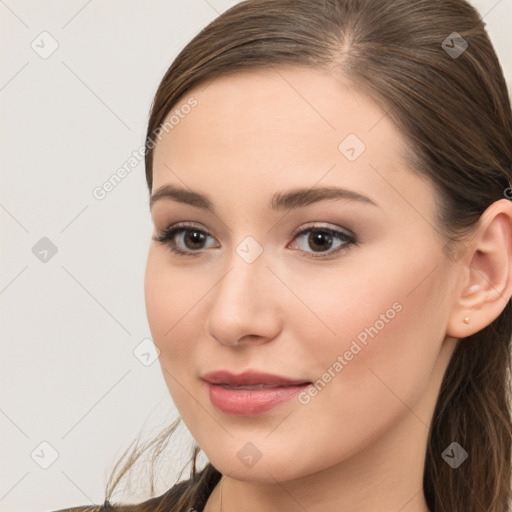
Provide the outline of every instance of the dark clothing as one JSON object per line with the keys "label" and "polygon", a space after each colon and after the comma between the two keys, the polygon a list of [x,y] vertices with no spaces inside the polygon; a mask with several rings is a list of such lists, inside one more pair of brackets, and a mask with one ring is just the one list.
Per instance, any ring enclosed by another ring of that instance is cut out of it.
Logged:
{"label": "dark clothing", "polygon": [[51,512],[151,512],[155,510],[169,510],[171,505],[177,502],[185,492],[194,489],[194,493],[197,497],[193,505],[189,505],[186,512],[192,509],[196,512],[203,512],[204,508],[209,497],[222,475],[219,472],[209,479],[201,478],[207,468],[197,473],[195,484],[189,480],[180,482],[176,484],[162,495],[137,504],[110,504],[81,506],[77,506],[70,508],[61,509]]}

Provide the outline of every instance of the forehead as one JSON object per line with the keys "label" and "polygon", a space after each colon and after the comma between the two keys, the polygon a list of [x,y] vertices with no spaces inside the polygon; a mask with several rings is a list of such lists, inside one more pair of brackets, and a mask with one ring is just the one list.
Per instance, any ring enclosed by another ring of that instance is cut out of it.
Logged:
{"label": "forehead", "polygon": [[[287,188],[291,184],[299,186],[313,186],[321,180],[362,190],[380,185],[378,193],[395,202],[401,186],[407,188],[407,181],[420,179],[409,171],[402,155],[407,143],[386,115],[386,111],[372,100],[326,72],[310,68],[286,66],[238,72],[220,77],[192,89],[169,113],[168,119],[193,99],[197,106],[182,111],[179,120],[157,145],[154,152],[153,190],[168,182],[179,183],[178,177],[186,180],[186,185],[204,190],[222,183],[229,185],[229,189],[244,188],[242,192],[256,194],[259,190],[267,196],[270,190]],[[398,183],[398,189],[385,183],[388,178]]]}
{"label": "forehead", "polygon": [[265,68],[228,74],[196,87],[168,114],[168,120],[187,101],[194,97],[198,105],[171,130],[170,145],[178,145],[183,142],[201,141],[199,150],[206,145],[211,150],[224,146],[235,146],[241,150],[257,147],[263,142],[267,143],[266,152],[279,148],[281,153],[288,151],[298,153],[300,148],[289,148],[289,144],[301,139],[301,145],[318,147],[319,143],[326,149],[338,151],[338,145],[350,134],[354,134],[368,146],[375,147],[379,140],[385,139],[386,145],[400,143],[400,135],[386,117],[381,107],[346,84],[324,71],[311,68],[287,66],[278,68]]}

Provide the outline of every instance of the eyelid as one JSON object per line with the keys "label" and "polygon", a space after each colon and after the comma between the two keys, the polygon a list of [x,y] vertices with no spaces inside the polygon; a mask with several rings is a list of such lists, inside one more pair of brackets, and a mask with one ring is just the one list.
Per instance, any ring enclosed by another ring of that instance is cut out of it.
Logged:
{"label": "eyelid", "polygon": [[316,229],[320,230],[324,229],[327,231],[332,230],[330,231],[340,232],[344,234],[348,237],[355,239],[356,237],[354,233],[347,229],[336,226],[334,227],[327,226],[325,222],[311,222],[313,223],[308,223],[294,230],[290,236],[294,239],[297,236],[305,231]]}

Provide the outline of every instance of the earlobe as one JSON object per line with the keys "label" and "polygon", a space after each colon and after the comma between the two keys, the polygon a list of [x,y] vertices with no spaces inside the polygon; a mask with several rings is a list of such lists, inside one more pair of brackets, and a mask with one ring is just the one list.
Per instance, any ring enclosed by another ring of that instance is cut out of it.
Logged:
{"label": "earlobe", "polygon": [[481,216],[479,225],[471,240],[467,258],[465,258],[464,279],[451,314],[447,328],[447,335],[456,338],[465,338],[483,329],[490,324],[501,314],[512,295],[512,202],[502,199],[492,204]]}

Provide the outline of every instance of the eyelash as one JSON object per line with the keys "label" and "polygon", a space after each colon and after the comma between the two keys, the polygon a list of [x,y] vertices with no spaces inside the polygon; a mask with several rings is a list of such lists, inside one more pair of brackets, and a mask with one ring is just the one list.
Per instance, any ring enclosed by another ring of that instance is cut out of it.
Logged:
{"label": "eyelash", "polygon": [[[322,253],[307,253],[311,256],[303,256],[315,259],[326,258],[343,251],[348,250],[350,246],[357,245],[356,237],[343,231],[321,226],[312,225],[296,231],[291,235],[293,240],[306,233],[314,231],[322,233],[326,233],[336,239],[345,242],[334,250]],[[164,230],[156,234],[152,239],[162,244],[167,245],[174,254],[187,257],[196,257],[201,255],[199,251],[185,251],[177,247],[174,239],[177,234],[183,233],[189,231],[194,231],[205,235],[210,236],[207,232],[202,230],[191,224],[187,223],[179,223]]]}

